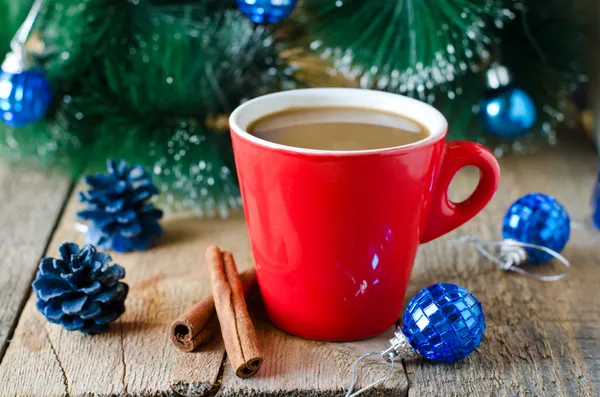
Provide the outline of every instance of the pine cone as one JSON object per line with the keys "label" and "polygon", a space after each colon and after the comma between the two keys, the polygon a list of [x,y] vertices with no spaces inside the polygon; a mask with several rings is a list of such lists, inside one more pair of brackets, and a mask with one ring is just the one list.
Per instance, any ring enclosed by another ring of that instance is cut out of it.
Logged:
{"label": "pine cone", "polygon": [[128,293],[128,285],[118,281],[125,277],[125,270],[120,265],[114,264],[109,266],[111,259],[110,255],[96,251],[95,246],[87,245],[81,249],[75,243],[63,243],[59,249],[62,259],[57,259],[48,257],[41,260],[36,277],[32,285],[37,299],[36,306],[49,322],[61,325],[68,330],[78,330],[87,334],[93,334],[103,332],[108,329],[108,324],[121,316],[125,310],[124,302]]}
{"label": "pine cone", "polygon": [[162,233],[162,229],[158,222],[164,213],[147,200],[158,193],[158,189],[153,185],[150,175],[139,165],[131,167],[124,161],[109,159],[107,163],[108,174],[87,175],[84,180],[90,186],[90,190],[79,193],[79,200],[87,204],[88,208],[77,213],[78,218],[90,221],[87,234],[88,242],[102,249],[110,249],[120,252],[126,252],[136,250],[145,250]]}

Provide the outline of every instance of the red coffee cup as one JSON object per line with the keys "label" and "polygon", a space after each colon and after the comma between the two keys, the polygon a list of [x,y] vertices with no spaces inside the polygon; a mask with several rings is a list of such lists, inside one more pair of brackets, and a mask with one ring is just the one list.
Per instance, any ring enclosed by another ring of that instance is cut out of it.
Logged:
{"label": "red coffee cup", "polygon": [[[384,92],[342,88],[319,88],[288,91],[258,97],[239,106],[230,117],[231,134],[247,224],[261,292],[268,315],[276,326],[292,334],[309,339],[335,341],[355,340],[377,335],[392,326],[400,314],[418,246],[453,230],[473,217],[488,203],[498,186],[500,174],[499,165],[491,152],[479,144],[463,141],[446,142],[447,122],[441,113],[429,105],[411,98]],[[423,140],[403,146],[372,150],[332,151],[291,147],[266,141],[249,134],[246,129],[251,122],[272,113],[295,107],[322,107],[358,107],[396,113],[418,122],[428,129],[430,136]],[[481,171],[479,184],[469,198],[459,203],[449,201],[447,190],[454,175],[464,166],[475,166]]]}

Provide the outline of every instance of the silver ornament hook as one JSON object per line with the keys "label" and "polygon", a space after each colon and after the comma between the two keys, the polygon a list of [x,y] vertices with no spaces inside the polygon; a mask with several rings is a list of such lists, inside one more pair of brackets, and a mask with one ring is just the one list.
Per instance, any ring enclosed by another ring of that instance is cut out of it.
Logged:
{"label": "silver ornament hook", "polygon": [[35,61],[31,54],[25,50],[25,43],[27,42],[36,19],[43,4],[44,0],[35,0],[25,20],[15,34],[10,43],[11,51],[7,53],[5,59],[0,68],[5,72],[13,74],[18,74],[35,66]]}
{"label": "silver ornament hook", "polygon": [[358,366],[362,360],[368,357],[375,355],[381,355],[385,353],[385,351],[372,351],[364,354],[357,359],[354,364],[352,369],[353,377],[352,383],[350,387],[346,393],[344,397],[353,397],[357,396],[370,389],[384,382],[392,376],[394,368],[394,359],[395,355],[392,353],[388,353],[388,359],[390,363],[390,367],[386,375],[356,391],[353,390],[356,385],[358,374],[357,372]]}
{"label": "silver ornament hook", "polygon": [[[353,374],[353,379],[350,387],[344,397],[354,397],[384,382],[392,376],[394,367],[394,360],[397,356],[401,359],[407,359],[419,357],[419,353],[410,345],[410,343],[398,325],[397,324],[394,336],[390,341],[389,347],[385,350],[369,352],[364,354],[355,361],[352,372]],[[354,392],[353,391],[357,381],[357,368],[361,361],[366,358],[375,355],[380,355],[391,364],[387,374],[375,381]]]}
{"label": "silver ornament hook", "polygon": [[29,37],[34,24],[36,19],[43,4],[44,0],[35,0],[24,22],[17,31],[10,44],[12,50],[17,51],[24,46]]}
{"label": "silver ornament hook", "polygon": [[[570,267],[568,260],[557,252],[546,247],[534,244],[525,243],[510,239],[499,241],[483,241],[473,236],[468,235],[450,240],[450,243],[455,245],[460,244],[473,244],[478,251],[487,259],[496,265],[500,270],[515,272],[527,277],[540,281],[550,282],[560,280],[566,276]],[[559,274],[546,276],[533,274],[519,267],[527,261],[527,253],[524,248],[536,249],[544,252],[552,256],[561,262],[567,270]],[[500,249],[498,256],[491,252],[485,247],[499,247]]]}
{"label": "silver ornament hook", "polygon": [[486,73],[486,82],[489,89],[495,90],[507,86],[511,83],[511,77],[510,73],[507,68],[499,63],[494,63],[489,68]]}
{"label": "silver ornament hook", "polygon": [[390,339],[390,343],[389,347],[385,350],[380,353],[385,358],[389,359],[390,355],[393,357],[399,356],[403,359],[415,358],[420,356],[418,352],[412,347],[407,337],[402,331],[398,321],[396,324],[396,330],[394,333],[394,337]]}

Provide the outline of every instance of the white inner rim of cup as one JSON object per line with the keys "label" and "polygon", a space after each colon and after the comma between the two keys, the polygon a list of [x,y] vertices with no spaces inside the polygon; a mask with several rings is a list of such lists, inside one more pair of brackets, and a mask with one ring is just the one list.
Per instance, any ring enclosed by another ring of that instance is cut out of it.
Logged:
{"label": "white inner rim of cup", "polygon": [[[241,137],[262,146],[291,152],[311,154],[344,155],[379,153],[417,146],[440,138],[447,131],[447,121],[441,113],[430,105],[412,98],[380,91],[351,88],[308,88],[281,92],[265,95],[246,102],[234,110],[229,119],[230,126],[235,133]],[[245,130],[251,122],[270,114],[297,107],[350,107],[390,112],[415,121],[421,124],[428,130],[429,136],[422,140],[404,145],[378,149],[360,150],[320,150],[289,146],[271,142],[250,134]]]}

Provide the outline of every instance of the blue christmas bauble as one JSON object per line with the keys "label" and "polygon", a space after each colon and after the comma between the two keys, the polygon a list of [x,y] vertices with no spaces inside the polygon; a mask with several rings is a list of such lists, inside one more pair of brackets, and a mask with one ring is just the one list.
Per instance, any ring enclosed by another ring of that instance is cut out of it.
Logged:
{"label": "blue christmas bauble", "polygon": [[600,170],[599,170],[595,186],[594,186],[591,203],[592,209],[592,223],[595,228],[600,230]]}
{"label": "blue christmas bauble", "polygon": [[11,73],[4,71],[0,71],[0,116],[6,124],[12,127],[20,127],[41,120],[45,115],[52,97],[50,84],[41,69],[35,68],[16,73]]}
{"label": "blue christmas bauble", "polygon": [[239,10],[249,17],[253,22],[258,23],[275,24],[290,16],[296,6],[298,0],[236,0]]}
{"label": "blue christmas bauble", "polygon": [[433,361],[450,363],[464,358],[480,345],[485,329],[485,321],[481,303],[465,288],[454,284],[444,283],[438,283],[422,289],[409,303],[403,318],[403,323],[402,331],[413,348],[426,358]]}
{"label": "blue christmas bauble", "polygon": [[[509,207],[503,221],[503,239],[511,239],[526,243],[539,245],[560,253],[568,241],[570,234],[570,218],[563,206],[554,198],[548,195],[539,193],[530,193],[520,198]],[[552,259],[551,255],[538,249],[526,248],[529,263],[541,263]]]}
{"label": "blue christmas bauble", "polygon": [[486,130],[490,133],[501,138],[514,138],[524,134],[533,127],[536,121],[536,110],[534,102],[526,92],[516,87],[509,86],[490,91],[481,105],[480,110]]}

